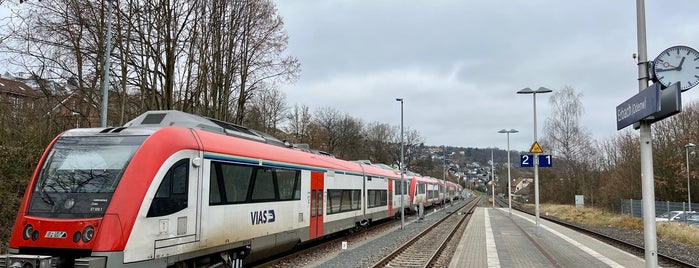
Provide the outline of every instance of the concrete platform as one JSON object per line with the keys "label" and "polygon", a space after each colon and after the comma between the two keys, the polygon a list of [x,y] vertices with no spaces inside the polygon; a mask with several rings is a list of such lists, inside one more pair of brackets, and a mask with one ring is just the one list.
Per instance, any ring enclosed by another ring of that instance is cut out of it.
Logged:
{"label": "concrete platform", "polygon": [[459,268],[464,267],[644,267],[645,263],[643,259],[592,238],[543,219],[539,222],[541,226],[538,236],[534,217],[513,210],[510,218],[507,208],[492,208],[478,207],[475,212],[461,240],[449,267]]}

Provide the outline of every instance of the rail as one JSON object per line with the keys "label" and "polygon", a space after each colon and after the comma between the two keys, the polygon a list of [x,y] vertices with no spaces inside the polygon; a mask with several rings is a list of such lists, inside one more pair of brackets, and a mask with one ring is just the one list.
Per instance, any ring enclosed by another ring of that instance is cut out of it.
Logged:
{"label": "rail", "polygon": [[[445,217],[432,225],[415,237],[407,242],[375,264],[373,267],[429,267],[436,259],[457,230],[461,227],[463,223],[469,220],[478,203],[480,202],[482,197],[478,197],[471,200],[457,210],[460,213],[453,213]],[[466,211],[464,214],[460,211]]]}

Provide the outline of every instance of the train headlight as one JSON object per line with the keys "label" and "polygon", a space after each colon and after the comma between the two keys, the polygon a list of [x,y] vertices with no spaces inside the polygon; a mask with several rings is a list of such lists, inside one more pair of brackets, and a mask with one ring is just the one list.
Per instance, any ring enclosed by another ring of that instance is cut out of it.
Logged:
{"label": "train headlight", "polygon": [[74,243],[78,243],[81,239],[82,235],[81,232],[78,231],[74,233],[73,237],[73,241]]}
{"label": "train headlight", "polygon": [[87,226],[84,230],[82,236],[82,238],[83,242],[87,243],[91,241],[94,235],[94,227],[90,226]]}
{"label": "train headlight", "polygon": [[34,231],[32,226],[33,225],[29,224],[27,225],[26,225],[23,231],[23,236],[24,240],[29,240],[32,236],[33,231]]}

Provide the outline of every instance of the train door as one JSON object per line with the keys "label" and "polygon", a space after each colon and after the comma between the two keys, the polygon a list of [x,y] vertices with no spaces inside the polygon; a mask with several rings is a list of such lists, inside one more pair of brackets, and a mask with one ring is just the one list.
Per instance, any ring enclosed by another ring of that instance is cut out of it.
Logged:
{"label": "train door", "polygon": [[[176,244],[192,242],[195,240],[198,228],[196,219],[199,212],[198,208],[199,198],[199,170],[198,166],[200,159],[194,155],[194,157],[181,159],[172,164],[162,180],[154,197],[148,212],[147,217],[158,221],[159,233],[165,235],[169,238],[177,238]],[[192,159],[195,159],[196,164],[192,164]]]}
{"label": "train door", "polygon": [[[200,214],[200,169],[201,159],[196,151],[186,151],[177,153],[163,164],[164,173],[154,180],[157,189],[150,203],[145,202],[144,207],[147,211],[146,217],[138,220],[134,225],[130,240],[125,250],[124,261],[129,262],[166,256],[177,254],[188,247],[195,247],[194,243],[198,240],[200,224],[197,219]],[[142,250],[150,246],[154,251]],[[144,239],[152,237],[155,239]]]}
{"label": "train door", "polygon": [[310,206],[310,230],[309,239],[313,239],[319,237],[323,235],[323,212],[324,204],[323,200],[324,184],[324,172],[311,172],[311,183]]}
{"label": "train door", "polygon": [[395,181],[393,180],[388,180],[388,195],[387,193],[388,199],[388,215],[386,216],[390,217],[394,215],[393,208],[393,196],[394,194],[393,189]]}

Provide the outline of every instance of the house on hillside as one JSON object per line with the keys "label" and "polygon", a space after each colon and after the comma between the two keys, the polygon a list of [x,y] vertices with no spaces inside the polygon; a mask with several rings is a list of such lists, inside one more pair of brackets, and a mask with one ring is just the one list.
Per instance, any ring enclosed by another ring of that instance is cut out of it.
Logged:
{"label": "house on hillside", "polygon": [[[101,124],[100,109],[87,98],[86,98],[83,91],[75,90],[57,102],[51,111],[56,117],[61,117],[65,119],[69,122],[71,122],[71,126],[68,128],[82,128],[99,127]],[[72,122],[76,122],[74,126],[72,126]]]}
{"label": "house on hillside", "polygon": [[514,200],[516,200],[520,202],[528,202],[527,198],[533,187],[528,187],[533,184],[533,178],[523,178],[521,177],[516,179],[514,183],[511,185],[512,187],[511,191],[514,193],[512,195]]}
{"label": "house on hillside", "polygon": [[39,99],[43,95],[39,92],[26,84],[22,82],[11,80],[1,77],[0,78],[0,102],[6,107],[12,107],[11,111],[16,111],[22,108],[32,108],[35,100]]}
{"label": "house on hillside", "polygon": [[[39,78],[31,74],[23,73],[15,75],[6,72],[0,76],[0,102],[10,104],[4,107],[12,107],[13,112],[30,105],[28,108],[41,109],[37,111],[42,113],[58,125],[60,129],[67,129],[81,127],[95,127],[100,125],[100,117],[99,108],[85,96],[85,90],[79,90],[75,83],[71,80],[61,83],[45,79]],[[34,102],[40,98],[44,99],[43,105],[49,106],[34,107]]]}

